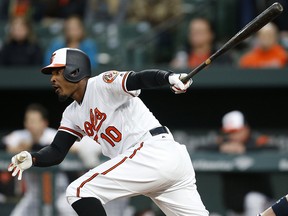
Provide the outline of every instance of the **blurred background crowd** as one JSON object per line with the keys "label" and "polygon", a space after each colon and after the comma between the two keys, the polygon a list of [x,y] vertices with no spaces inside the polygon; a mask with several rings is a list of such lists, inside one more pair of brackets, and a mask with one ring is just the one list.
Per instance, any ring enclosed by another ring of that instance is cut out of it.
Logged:
{"label": "blurred background crowd", "polygon": [[[50,143],[54,136],[63,110],[67,104],[59,104],[53,92],[46,86],[38,86],[39,80],[34,73],[39,73],[41,67],[48,64],[53,51],[62,47],[74,47],[84,51],[89,55],[94,75],[98,74],[108,69],[125,70],[140,70],[153,67],[171,70],[175,72],[188,72],[202,63],[237,32],[275,1],[271,0],[0,0],[0,72],[1,76],[0,87],[1,102],[0,143],[1,152],[0,193],[0,216],[74,215],[66,204],[64,195],[66,185],[81,174],[78,169],[58,172],[53,178],[53,202],[43,195],[49,186],[49,175],[30,172],[21,183],[12,178],[4,169],[10,154],[25,150],[36,150]],[[156,112],[160,120],[176,133],[174,138],[185,144],[192,154],[202,153],[233,156],[267,153],[288,153],[288,118],[286,101],[288,86],[287,74],[288,58],[288,1],[278,0],[284,8],[283,13],[256,33],[213,62],[202,74],[208,74],[207,78],[203,77],[204,85],[201,85],[201,77],[197,78],[190,91],[183,95],[175,97],[169,92],[161,90],[155,94],[154,90],[143,91],[141,95]],[[276,198],[286,194],[288,190],[283,188],[288,177],[285,172],[257,170],[253,172],[232,172],[218,173],[220,177],[210,178],[209,173],[199,173],[199,191],[212,215],[242,216],[255,215],[271,204]],[[105,206],[109,216],[152,216],[161,215],[155,206],[145,199],[123,199]],[[84,165],[83,172],[104,160],[98,148],[77,148],[78,142],[71,151]],[[40,213],[41,199],[47,204],[53,205],[54,214]],[[222,201],[219,206],[209,200],[213,190],[208,186],[220,188],[215,198]],[[204,184],[206,174],[211,181],[221,179],[219,185]],[[85,140],[83,145],[87,145],[91,141]],[[171,108],[171,103],[180,105]],[[159,103],[159,98],[166,101]],[[15,86],[14,81],[20,84]]]}
{"label": "blurred background crowd", "polygon": [[[1,41],[1,52],[0,63],[5,66],[14,65],[42,65],[46,64],[52,51],[62,46],[79,47],[90,55],[94,70],[98,64],[111,64],[123,67],[127,65],[143,66],[145,64],[162,64],[177,68],[194,67],[198,65],[245,25],[271,4],[271,0],[264,1],[238,0],[229,1],[197,0],[163,0],[151,1],[129,0],[7,0],[2,0],[0,4],[0,20],[2,28],[0,33]],[[287,15],[283,14],[272,23],[254,38],[250,39],[238,46],[225,57],[215,63],[244,67],[257,67],[280,68],[286,66],[287,62],[288,36],[288,29],[286,21]],[[286,9],[287,1],[280,1]]]}

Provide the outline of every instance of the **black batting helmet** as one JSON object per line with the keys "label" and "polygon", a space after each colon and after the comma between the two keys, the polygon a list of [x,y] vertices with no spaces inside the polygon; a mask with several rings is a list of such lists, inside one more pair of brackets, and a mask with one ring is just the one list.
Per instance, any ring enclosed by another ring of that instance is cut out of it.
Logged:
{"label": "black batting helmet", "polygon": [[89,57],[82,51],[78,49],[72,48],[62,48],[57,50],[52,54],[51,59],[51,63],[47,66],[41,69],[41,72],[45,74],[51,74],[53,68],[64,68],[64,72],[63,75],[67,81],[74,82],[74,83],[78,82],[84,78],[87,77],[91,77],[91,65]]}

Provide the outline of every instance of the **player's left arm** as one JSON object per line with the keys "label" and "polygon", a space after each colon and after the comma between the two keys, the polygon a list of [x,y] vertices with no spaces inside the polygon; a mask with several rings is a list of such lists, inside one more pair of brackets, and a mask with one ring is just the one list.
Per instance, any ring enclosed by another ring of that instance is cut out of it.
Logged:
{"label": "player's left arm", "polygon": [[42,167],[46,167],[60,164],[63,161],[70,149],[77,139],[77,137],[69,133],[62,131],[58,131],[53,141],[50,145],[46,146],[40,150],[41,151],[31,153],[32,156],[33,166]]}
{"label": "player's left arm", "polygon": [[130,72],[126,82],[126,87],[128,91],[151,88],[159,87],[163,86],[170,85],[173,92],[177,94],[186,92],[186,91],[192,83],[192,79],[185,83],[183,83],[180,79],[188,75],[186,74],[176,74],[172,72],[156,69],[148,69],[150,70],[145,70],[138,72]]}
{"label": "player's left arm", "polygon": [[12,157],[11,162],[8,168],[8,171],[12,172],[12,176],[18,175],[18,180],[21,180],[23,171],[28,169],[32,166],[44,167],[56,165],[62,162],[71,147],[74,143],[76,141],[77,137],[69,133],[61,131],[58,131],[52,143],[49,145],[43,148],[39,151],[30,153],[26,151],[21,152]]}

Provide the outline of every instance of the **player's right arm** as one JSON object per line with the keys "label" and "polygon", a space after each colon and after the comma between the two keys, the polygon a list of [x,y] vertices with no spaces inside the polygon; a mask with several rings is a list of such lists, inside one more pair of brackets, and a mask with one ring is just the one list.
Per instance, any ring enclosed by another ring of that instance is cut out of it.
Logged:
{"label": "player's right arm", "polygon": [[49,145],[41,149],[40,151],[31,153],[24,151],[12,157],[11,162],[8,168],[8,171],[12,172],[12,176],[18,175],[18,179],[21,180],[23,171],[30,168],[32,166],[42,167],[46,167],[55,165],[59,164],[63,161],[72,145],[73,145],[77,138],[77,137],[69,133],[61,131],[58,131],[52,143]]}
{"label": "player's right arm", "polygon": [[193,82],[191,78],[187,83],[183,83],[180,78],[184,78],[188,74],[176,74],[170,71],[166,71],[157,69],[149,69],[138,72],[130,72],[128,77],[127,80],[126,87],[128,91],[140,89],[145,89],[163,86],[168,85],[170,85],[173,92],[176,94],[184,93]]}

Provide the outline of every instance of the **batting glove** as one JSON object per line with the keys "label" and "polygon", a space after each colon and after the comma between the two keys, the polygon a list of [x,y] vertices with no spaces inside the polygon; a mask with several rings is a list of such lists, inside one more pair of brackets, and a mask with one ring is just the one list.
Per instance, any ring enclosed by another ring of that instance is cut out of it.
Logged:
{"label": "batting glove", "polygon": [[191,79],[185,83],[184,83],[180,80],[188,75],[184,73],[179,74],[174,74],[170,75],[168,79],[171,86],[171,90],[176,94],[178,94],[185,93],[190,86],[193,82],[193,80]]}
{"label": "batting glove", "polygon": [[22,174],[24,170],[29,169],[32,165],[32,157],[30,153],[26,151],[23,151],[18,154],[12,157],[11,162],[11,163],[8,168],[8,171],[11,172],[12,172],[12,176],[14,176],[18,175],[18,180],[21,180],[22,178]]}

